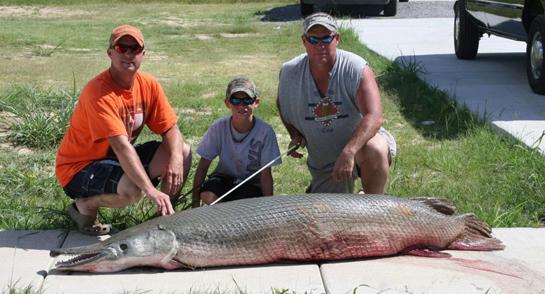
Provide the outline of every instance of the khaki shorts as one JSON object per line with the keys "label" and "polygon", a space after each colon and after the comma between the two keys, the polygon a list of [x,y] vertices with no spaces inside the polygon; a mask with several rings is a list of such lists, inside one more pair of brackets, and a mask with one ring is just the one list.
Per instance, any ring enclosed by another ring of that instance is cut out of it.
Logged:
{"label": "khaki shorts", "polygon": [[[311,185],[306,190],[307,193],[353,193],[354,189],[355,181],[359,176],[359,171],[357,167],[354,170],[352,180],[338,181],[333,178],[332,174],[335,162],[323,169],[318,170],[308,166],[312,177]],[[381,127],[378,132],[387,141],[389,148],[389,159],[390,165],[396,156],[397,152],[397,146],[394,138],[388,131]]]}

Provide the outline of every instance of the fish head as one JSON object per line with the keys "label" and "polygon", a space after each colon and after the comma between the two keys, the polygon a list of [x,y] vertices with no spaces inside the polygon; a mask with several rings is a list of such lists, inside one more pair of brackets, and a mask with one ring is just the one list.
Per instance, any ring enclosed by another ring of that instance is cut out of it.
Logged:
{"label": "fish head", "polygon": [[121,232],[106,240],[101,242],[86,246],[68,248],[52,249],[49,255],[53,257],[60,256],[68,256],[68,259],[58,261],[55,266],[57,270],[74,271],[97,272],[114,272],[137,266],[148,266],[168,268],[170,263],[177,252],[178,244],[175,233],[166,229],[159,225],[145,230],[140,230],[132,228]]}

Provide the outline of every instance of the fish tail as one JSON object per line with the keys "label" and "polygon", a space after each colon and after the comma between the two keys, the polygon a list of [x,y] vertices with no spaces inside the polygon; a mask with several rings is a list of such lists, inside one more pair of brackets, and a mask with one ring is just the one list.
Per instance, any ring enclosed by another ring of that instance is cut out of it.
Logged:
{"label": "fish tail", "polygon": [[448,247],[447,249],[480,251],[501,250],[505,247],[501,241],[502,240],[497,239],[492,236],[492,231],[489,225],[479,219],[473,214],[466,214],[458,216],[460,217],[464,223],[464,230]]}
{"label": "fish tail", "polygon": [[454,203],[447,199],[442,198],[426,197],[415,197],[417,198],[412,198],[410,199],[421,203],[443,214],[448,215],[452,215],[455,213],[456,209]]}

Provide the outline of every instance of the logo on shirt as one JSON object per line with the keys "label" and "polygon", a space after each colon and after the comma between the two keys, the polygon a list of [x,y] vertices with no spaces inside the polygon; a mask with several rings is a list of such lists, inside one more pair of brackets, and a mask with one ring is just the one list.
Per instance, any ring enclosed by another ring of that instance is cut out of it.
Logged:
{"label": "logo on shirt", "polygon": [[260,167],[261,163],[261,159],[263,147],[264,143],[259,140],[252,138],[250,142],[250,147],[248,155],[248,164],[246,168],[246,171],[250,172],[254,172],[258,170]]}
{"label": "logo on shirt", "polygon": [[120,108],[120,115],[128,135],[130,142],[134,142],[138,136],[143,126],[144,117],[143,116],[143,111],[141,105],[133,105],[125,106],[125,104],[121,110]]}
{"label": "logo on shirt", "polygon": [[329,97],[323,97],[319,103],[314,107],[312,112],[314,116],[314,121],[321,122],[323,126],[329,126],[333,120],[338,118],[339,113],[339,109],[337,107],[334,103],[330,101]]}

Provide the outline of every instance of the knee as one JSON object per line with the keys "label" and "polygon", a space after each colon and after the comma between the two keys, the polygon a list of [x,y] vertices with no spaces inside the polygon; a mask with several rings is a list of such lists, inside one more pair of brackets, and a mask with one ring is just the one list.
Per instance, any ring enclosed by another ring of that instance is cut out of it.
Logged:
{"label": "knee", "polygon": [[216,194],[212,192],[208,191],[206,191],[200,193],[200,197],[202,202],[209,205],[210,204],[216,200],[218,198]]}
{"label": "knee", "polygon": [[142,196],[142,192],[138,187],[134,186],[132,187],[124,187],[124,189],[122,189],[118,190],[118,195],[119,199],[117,202],[117,206],[118,208],[125,207],[140,200]]}
{"label": "knee", "polygon": [[389,151],[387,143],[378,140],[374,141],[370,141],[357,153],[356,158],[356,162],[358,166],[376,169],[388,169],[389,165],[388,155]]}
{"label": "knee", "polygon": [[192,155],[191,146],[188,144],[184,142],[183,151],[184,165],[186,166],[190,166],[192,161]]}
{"label": "knee", "polygon": [[183,148],[183,156],[184,158],[191,157],[191,146],[187,143],[184,142],[183,146],[182,150]]}

